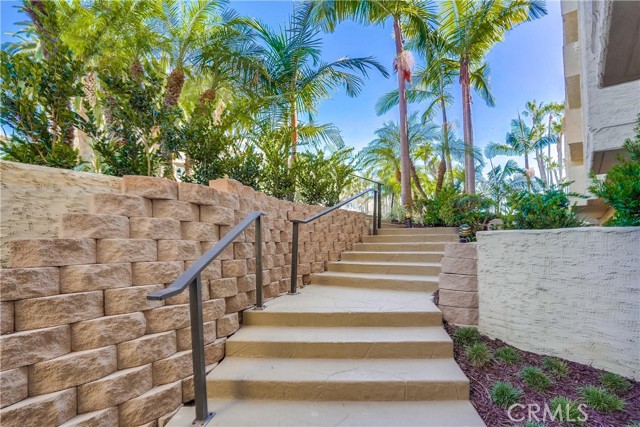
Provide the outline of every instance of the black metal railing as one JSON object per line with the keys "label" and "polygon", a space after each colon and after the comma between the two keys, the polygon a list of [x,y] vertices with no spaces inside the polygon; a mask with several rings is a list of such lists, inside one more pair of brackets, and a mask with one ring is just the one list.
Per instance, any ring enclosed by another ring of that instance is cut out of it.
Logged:
{"label": "black metal railing", "polygon": [[378,194],[377,213],[377,227],[378,229],[382,228],[382,211],[381,207],[382,205],[381,201],[382,189],[382,182],[381,182],[352,173],[350,175],[363,180],[376,184]]}
{"label": "black metal railing", "polygon": [[363,191],[335,205],[309,217],[303,220],[292,220],[293,225],[292,246],[291,275],[290,294],[297,294],[297,276],[298,260],[299,238],[299,224],[307,224],[341,207],[362,196],[371,192],[374,192],[374,203],[372,229],[372,234],[376,235],[379,227],[380,229],[379,215],[381,211],[380,206],[380,186],[376,189],[372,188]]}
{"label": "black metal railing", "polygon": [[193,425],[204,425],[216,414],[208,411],[207,401],[204,341],[202,299],[202,288],[201,273],[211,262],[249,226],[255,222],[256,291],[256,309],[263,309],[262,248],[262,217],[265,213],[258,211],[254,211],[247,216],[215,245],[205,252],[203,256],[184,272],[169,286],[165,289],[151,293],[146,298],[150,300],[164,300],[182,292],[189,286],[189,298],[192,345],[192,356],[194,376],[194,391],[196,415]]}

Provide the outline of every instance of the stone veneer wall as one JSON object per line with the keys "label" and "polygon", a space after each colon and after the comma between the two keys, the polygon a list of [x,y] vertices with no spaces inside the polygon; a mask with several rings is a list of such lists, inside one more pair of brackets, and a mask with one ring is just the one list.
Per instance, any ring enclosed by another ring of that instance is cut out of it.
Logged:
{"label": "stone veneer wall", "polygon": [[524,350],[557,356],[640,380],[640,227],[589,227],[573,229],[481,232],[477,235],[479,311],[479,328],[481,332]]}
{"label": "stone veneer wall", "polygon": [[[164,301],[146,301],[147,293],[164,288],[252,210],[265,211],[263,230],[264,297],[273,298],[289,289],[291,221],[323,209],[275,199],[230,180],[211,181],[210,187],[145,177],[128,177],[118,179],[122,192],[108,191],[88,196],[89,213],[67,213],[60,216],[59,237],[10,241],[9,268],[2,270],[0,297],[1,328],[0,345],[0,422],[3,427],[56,426],[160,426],[182,403],[193,399],[188,291]],[[204,273],[203,301],[206,359],[209,371],[224,357],[225,339],[239,328],[243,310],[255,303],[254,227],[250,227]],[[340,210],[300,228],[299,283],[311,273],[323,271],[327,260],[336,260],[369,230],[365,214]],[[51,170],[52,179],[60,171]]]}
{"label": "stone veneer wall", "polygon": [[476,243],[446,243],[445,252],[441,262],[441,273],[439,279],[439,307],[443,314],[444,320],[451,324],[473,326],[478,325],[478,311]]}

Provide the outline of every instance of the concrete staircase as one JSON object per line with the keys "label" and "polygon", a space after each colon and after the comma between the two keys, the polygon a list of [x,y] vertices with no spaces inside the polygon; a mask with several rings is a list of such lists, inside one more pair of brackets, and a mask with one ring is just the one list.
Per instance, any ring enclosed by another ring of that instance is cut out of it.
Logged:
{"label": "concrete staircase", "polygon": [[[456,230],[447,228],[417,229],[388,228],[380,230],[379,236],[369,236],[351,252],[343,253],[341,262],[329,262],[327,272],[312,275],[310,285],[302,289],[299,295],[288,295],[271,300],[264,311],[244,311],[244,327],[227,341],[226,359],[206,377],[211,410],[218,413],[209,425],[232,426],[328,426],[484,426],[483,422],[469,402],[469,381],[453,359],[453,343],[442,327],[442,314],[432,302],[432,292],[438,288],[438,277],[444,242],[457,241]],[[185,408],[170,422],[169,426],[188,426],[193,418],[193,411]]]}

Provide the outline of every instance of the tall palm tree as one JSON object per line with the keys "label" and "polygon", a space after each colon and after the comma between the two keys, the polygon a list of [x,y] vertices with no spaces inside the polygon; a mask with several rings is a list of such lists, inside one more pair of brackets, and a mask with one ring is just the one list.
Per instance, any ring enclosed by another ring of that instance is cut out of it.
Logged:
{"label": "tall palm tree", "polygon": [[320,22],[325,30],[334,31],[337,24],[348,19],[352,19],[363,24],[384,25],[388,20],[392,22],[394,32],[395,48],[394,67],[397,73],[398,84],[400,119],[400,140],[402,180],[401,185],[401,201],[404,208],[412,204],[411,191],[410,169],[411,165],[407,122],[408,118],[406,92],[406,82],[411,80],[412,57],[409,51],[405,50],[404,43],[404,37],[411,37],[419,40],[420,44],[425,46],[433,25],[435,17],[434,3],[430,0],[415,0],[397,1],[375,0],[314,0],[313,20]]}
{"label": "tall palm tree", "polygon": [[[462,96],[463,114],[463,127],[464,141],[468,148],[472,149],[474,144],[471,111],[472,100],[471,91],[471,64],[480,63],[492,47],[503,40],[507,31],[524,22],[534,20],[547,14],[544,0],[443,0],[441,4],[441,28],[446,42],[459,65],[459,78]],[[471,150],[465,157],[465,191],[469,193],[475,193],[475,166]]]}
{"label": "tall palm tree", "polygon": [[289,124],[291,135],[291,163],[295,161],[301,131],[299,116],[305,113],[308,117],[307,124],[313,123],[313,118],[319,102],[330,97],[333,91],[340,87],[344,88],[348,96],[355,97],[361,92],[364,82],[370,70],[377,70],[387,78],[387,70],[373,57],[354,58],[344,57],[328,63],[321,60],[322,41],[320,31],[311,19],[313,3],[295,3],[293,14],[287,27],[276,32],[263,23],[253,19],[246,19],[245,23],[253,29],[256,39],[262,47],[264,66],[268,74],[263,89],[271,109],[279,120]]}

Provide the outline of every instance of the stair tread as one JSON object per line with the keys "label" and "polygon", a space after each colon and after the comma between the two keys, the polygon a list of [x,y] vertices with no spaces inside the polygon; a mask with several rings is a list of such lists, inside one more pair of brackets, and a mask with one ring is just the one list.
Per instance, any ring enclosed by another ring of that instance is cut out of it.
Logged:
{"label": "stair tread", "polygon": [[346,272],[324,271],[326,272],[312,274],[312,277],[316,276],[333,277],[355,278],[362,279],[378,279],[388,281],[411,281],[432,282],[440,280],[438,276],[404,274],[373,273],[358,273]]}
{"label": "stair tread", "polygon": [[[235,400],[209,399],[209,410],[218,413],[208,425],[213,426],[313,426],[405,426],[442,427],[481,426],[485,425],[471,404],[467,401],[407,402],[336,402],[249,400]],[[189,427],[195,416],[194,407],[183,407],[166,427]]]}
{"label": "stair tread", "polygon": [[[438,267],[442,264],[438,262],[414,262],[382,261],[359,261],[344,260],[340,261],[333,261],[328,264],[341,264],[345,265],[349,264],[366,266],[367,265],[374,265],[405,266],[409,267],[414,266],[427,266]],[[363,274],[362,272],[357,274]],[[388,273],[383,273],[386,275]]]}
{"label": "stair tread", "polygon": [[[344,253],[355,254],[376,254],[391,255],[395,255],[399,253],[396,251],[350,251]],[[444,251],[406,251],[408,252],[403,251],[402,254],[405,255],[432,255],[430,254],[444,255]]]}

